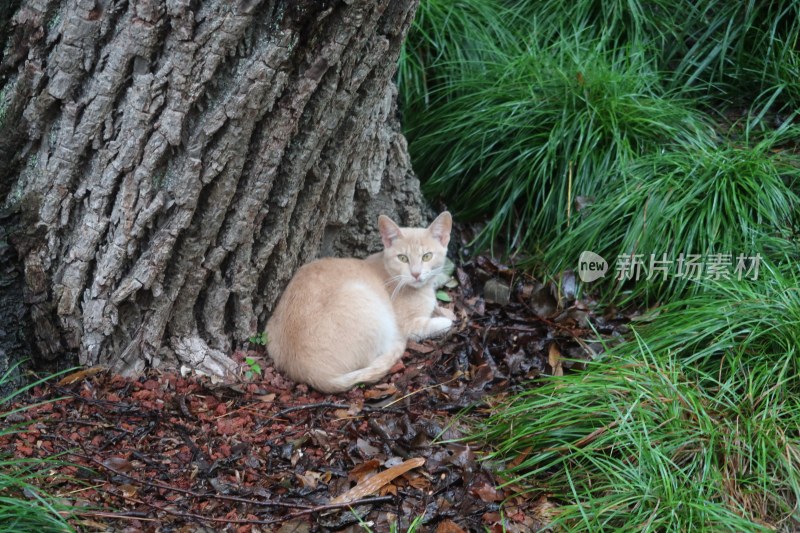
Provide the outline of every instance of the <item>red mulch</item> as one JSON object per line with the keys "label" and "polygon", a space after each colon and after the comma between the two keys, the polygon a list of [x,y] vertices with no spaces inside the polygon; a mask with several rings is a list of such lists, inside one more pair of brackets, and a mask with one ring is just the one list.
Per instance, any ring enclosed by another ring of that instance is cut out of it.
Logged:
{"label": "red mulch", "polygon": [[[133,381],[104,372],[75,374],[73,382],[36,387],[27,403],[62,397],[13,416],[11,422],[33,421],[24,431],[0,440],[0,456],[41,457],[62,453],[72,465],[54,469],[49,490],[85,509],[72,525],[87,532],[111,527],[117,531],[362,531],[362,523],[381,533],[396,522],[402,532],[414,518],[422,517],[423,531],[454,533],[465,531],[531,531],[541,527],[554,506],[546,497],[517,496],[513,487],[499,488],[498,465],[482,462],[475,444],[452,441],[465,435],[469,423],[483,416],[488,400],[522,390],[540,373],[560,373],[598,347],[581,340],[592,336],[588,319],[602,332],[613,333],[622,321],[592,316],[570,293],[558,305],[551,286],[543,287],[505,267],[483,258],[457,269],[458,289],[448,291],[461,324],[449,338],[410,344],[402,364],[383,382],[338,395],[324,395],[286,380],[272,368],[264,350],[254,349],[236,356],[258,358],[264,374],[238,383],[214,383],[206,378],[154,372]],[[417,457],[425,463],[385,482],[349,506],[329,503],[365,479]],[[487,279],[500,280],[511,287],[511,301],[505,305],[486,303],[479,289]],[[453,416],[470,406],[467,416]]]}

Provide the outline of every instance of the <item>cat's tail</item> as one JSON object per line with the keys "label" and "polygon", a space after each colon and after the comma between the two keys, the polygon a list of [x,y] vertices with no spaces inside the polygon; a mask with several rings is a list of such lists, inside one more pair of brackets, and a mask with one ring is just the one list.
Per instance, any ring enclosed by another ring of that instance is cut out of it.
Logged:
{"label": "cat's tail", "polygon": [[379,380],[383,377],[387,375],[396,362],[400,360],[405,350],[405,342],[398,344],[389,352],[374,359],[369,366],[360,369],[336,376],[329,377],[324,383],[311,384],[317,389],[323,392],[330,393],[335,393],[347,391],[360,383],[371,383]]}

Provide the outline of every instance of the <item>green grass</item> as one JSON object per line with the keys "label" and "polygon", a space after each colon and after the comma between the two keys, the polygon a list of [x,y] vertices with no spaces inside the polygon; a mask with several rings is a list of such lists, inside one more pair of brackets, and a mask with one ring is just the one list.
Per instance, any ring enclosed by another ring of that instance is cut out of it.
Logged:
{"label": "green grass", "polygon": [[[51,468],[63,465],[63,461],[56,457],[46,459],[30,458],[21,458],[0,454],[0,533],[39,532],[69,532],[74,530],[66,521],[73,514],[70,505],[51,495],[39,487],[48,485]],[[5,396],[0,398],[0,438],[9,436],[26,428],[29,423],[8,423],[12,419],[32,406],[6,410],[11,402],[27,391],[49,379],[45,378],[31,383]],[[8,383],[16,367],[12,367],[0,377],[0,385]]]}
{"label": "green grass", "polygon": [[[575,224],[544,252],[543,261],[556,270],[576,266],[578,257],[583,250],[593,251],[612,263],[621,255],[630,256],[641,254],[641,259],[649,265],[650,255],[673,262],[668,271],[676,273],[680,256],[699,255],[706,262],[716,254],[729,255],[729,273],[733,275],[740,256],[753,257],[758,253],[768,255],[772,252],[765,247],[766,237],[777,237],[797,222],[800,200],[796,193],[800,179],[800,156],[776,148],[776,136],[772,135],[751,147],[732,144],[718,147],[695,146],[672,150],[640,158],[632,162]],[[656,275],[649,282],[641,281],[624,287],[611,275],[604,278],[605,284],[592,285],[617,292],[628,289],[628,297],[655,297],[680,293],[686,289],[697,290],[706,286],[693,282],[694,275],[681,277]]]}
{"label": "green grass", "polygon": [[411,122],[409,133],[415,168],[428,177],[424,187],[429,195],[445,197],[463,220],[492,216],[479,240],[483,247],[501,241],[512,248],[532,248],[544,238],[554,238],[576,213],[570,207],[576,196],[593,197],[603,194],[609,180],[615,177],[619,169],[639,157],[674,142],[704,146],[713,132],[706,122],[683,101],[664,93],[645,50],[630,48],[607,52],[596,42],[568,36],[544,48],[518,43],[514,49],[495,50],[493,60],[465,70],[459,81],[459,91],[432,92],[433,104],[421,120]]}
{"label": "green grass", "polygon": [[[398,81],[412,160],[428,194],[444,200],[460,219],[486,222],[474,248],[521,254],[543,274],[575,267],[581,251],[592,250],[613,263],[623,253],[676,261],[683,253],[729,260],[730,279],[692,281],[672,275],[624,286],[608,278],[591,286],[607,301],[620,298],[637,303],[665,303],[637,326],[635,338],[611,350],[582,373],[553,378],[496,407],[475,436],[494,448],[492,460],[521,460],[506,473],[511,480],[560,499],[564,506],[557,520],[566,531],[752,531],[800,528],[800,391],[797,347],[800,343],[800,215],[800,160],[796,111],[800,105],[800,4],[789,0],[730,2],[697,1],[583,0],[557,3],[516,0],[424,0],[401,58]],[[758,279],[735,280],[738,255],[763,258]]]}
{"label": "green grass", "polygon": [[685,20],[682,24],[682,38],[669,57],[677,63],[669,77],[685,91],[705,93],[718,102],[726,101],[740,105],[760,96],[784,92],[779,101],[780,105],[796,109],[800,103],[798,90],[800,82],[797,77],[787,77],[786,73],[795,72],[800,54],[797,47],[800,31],[797,21],[800,14],[800,5],[789,0],[764,2],[750,0],[742,2],[718,2],[703,0],[692,7],[684,6]]}
{"label": "green grass", "polygon": [[506,473],[512,481],[551,494],[565,502],[557,521],[568,531],[630,530],[645,531],[757,531],[800,526],[800,386],[798,351],[800,336],[800,276],[796,264],[781,270],[767,266],[757,283],[731,282],[715,283],[702,293],[664,308],[652,323],[639,328],[636,339],[612,349],[585,372],[547,379],[541,385],[496,407],[475,436],[494,445],[493,461],[526,457]]}
{"label": "green grass", "polygon": [[[689,160],[699,152],[721,151],[735,159],[709,165],[734,167],[746,146],[739,146],[738,134],[728,129],[730,121],[749,115],[748,128],[772,128],[791,121],[791,112],[800,107],[800,4],[786,0],[734,2],[583,0],[565,3],[516,0],[423,0],[400,59],[398,77],[404,121],[414,166],[422,178],[427,195],[445,200],[461,220],[487,220],[475,248],[537,256],[549,247],[575,219],[575,198],[608,199],[609,193],[633,195],[620,200],[630,205],[642,199],[637,189],[629,187],[624,174],[632,172],[645,176],[663,155]],[[621,227],[610,239],[623,239]],[[553,273],[553,264],[543,265]]]}
{"label": "green grass", "polygon": [[522,25],[522,15],[515,7],[500,0],[427,0],[420,3],[413,26],[403,46],[398,67],[397,81],[404,114],[404,126],[409,127],[425,123],[425,116],[433,101],[463,93],[468,88],[461,85],[460,80],[471,76],[472,69],[482,70],[484,62],[493,62],[495,55],[518,39],[514,33],[515,21]]}

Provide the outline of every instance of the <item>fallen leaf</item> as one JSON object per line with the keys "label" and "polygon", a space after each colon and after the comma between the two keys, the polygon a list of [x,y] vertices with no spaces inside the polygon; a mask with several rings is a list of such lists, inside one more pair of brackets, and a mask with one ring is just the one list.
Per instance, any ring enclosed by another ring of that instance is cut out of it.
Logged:
{"label": "fallen leaf", "polygon": [[276,529],[277,533],[308,533],[311,527],[307,521],[302,520],[298,519],[283,523],[280,528]]}
{"label": "fallen leaf", "polygon": [[551,523],[555,519],[559,512],[558,506],[548,500],[547,496],[543,494],[533,503],[532,511],[534,515],[542,524],[546,525]]}
{"label": "fallen leaf", "polygon": [[480,482],[470,488],[470,492],[485,502],[496,502],[504,499],[502,492],[498,491],[494,486],[486,482]]}
{"label": "fallen leaf", "polygon": [[548,362],[552,370],[552,376],[563,376],[563,371],[561,357],[561,353],[558,347],[554,341],[550,346],[548,352]]}
{"label": "fallen leaf", "polygon": [[349,473],[348,477],[358,483],[367,475],[372,473],[376,471],[380,465],[380,462],[376,459],[372,459],[354,467]]}
{"label": "fallen leaf", "polygon": [[103,466],[115,471],[126,473],[131,471],[134,469],[134,465],[129,461],[125,458],[119,457],[110,457],[102,462]]}
{"label": "fallen leaf", "polygon": [[534,448],[530,446],[522,450],[520,454],[508,463],[509,468],[514,468],[520,465],[524,460],[528,458]]}
{"label": "fallen leaf", "polygon": [[98,365],[77,371],[66,376],[59,380],[57,384],[60,386],[65,386],[82,380],[87,377],[91,376],[106,370],[106,367]]}
{"label": "fallen leaf", "polygon": [[379,453],[380,449],[371,445],[370,443],[365,440],[361,438],[357,438],[356,445],[360,452],[366,457],[371,457]]}
{"label": "fallen leaf", "polygon": [[436,298],[441,301],[446,302],[452,302],[452,299],[448,293],[444,291],[440,290],[436,292]]}
{"label": "fallen leaf", "polygon": [[570,270],[565,270],[561,275],[561,282],[560,284],[561,294],[565,301],[569,301],[574,300],[577,292],[577,280],[574,271]]}
{"label": "fallen leaf", "polygon": [[439,523],[434,533],[465,533],[465,530],[463,529],[454,522],[448,519],[443,521]]}
{"label": "fallen leaf", "polygon": [[365,391],[364,396],[365,399],[372,400],[382,399],[397,394],[398,390],[393,383],[384,383],[376,385],[372,388]]}
{"label": "fallen leaf", "polygon": [[405,461],[399,465],[390,468],[364,480],[343,494],[335,498],[330,502],[333,504],[340,504],[355,501],[377,492],[384,486],[403,474],[414,468],[421,466],[425,463],[425,458],[415,458]]}
{"label": "fallen leaf", "polygon": [[434,351],[435,347],[413,341],[409,341],[407,345],[407,349],[421,354],[427,354]]}
{"label": "fallen leaf", "polygon": [[296,473],[295,475],[300,482],[303,488],[312,489],[312,490],[317,488],[321,475],[320,473],[311,471],[307,471],[302,474]]}
{"label": "fallen leaf", "polygon": [[138,492],[138,487],[131,484],[124,484],[119,486],[119,490],[120,489],[124,497],[129,498],[135,497]]}

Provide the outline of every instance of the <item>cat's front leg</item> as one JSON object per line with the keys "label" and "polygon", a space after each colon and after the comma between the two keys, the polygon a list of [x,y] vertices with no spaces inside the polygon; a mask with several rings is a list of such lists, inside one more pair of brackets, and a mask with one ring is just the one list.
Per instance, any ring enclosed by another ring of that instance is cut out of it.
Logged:
{"label": "cat's front leg", "polygon": [[457,318],[454,312],[448,308],[437,305],[434,309],[433,316],[439,316],[444,317],[449,319],[453,322],[455,322]]}
{"label": "cat's front leg", "polygon": [[452,327],[453,321],[448,318],[439,316],[433,317],[421,317],[414,319],[411,323],[410,332],[409,336],[416,341],[443,335]]}

